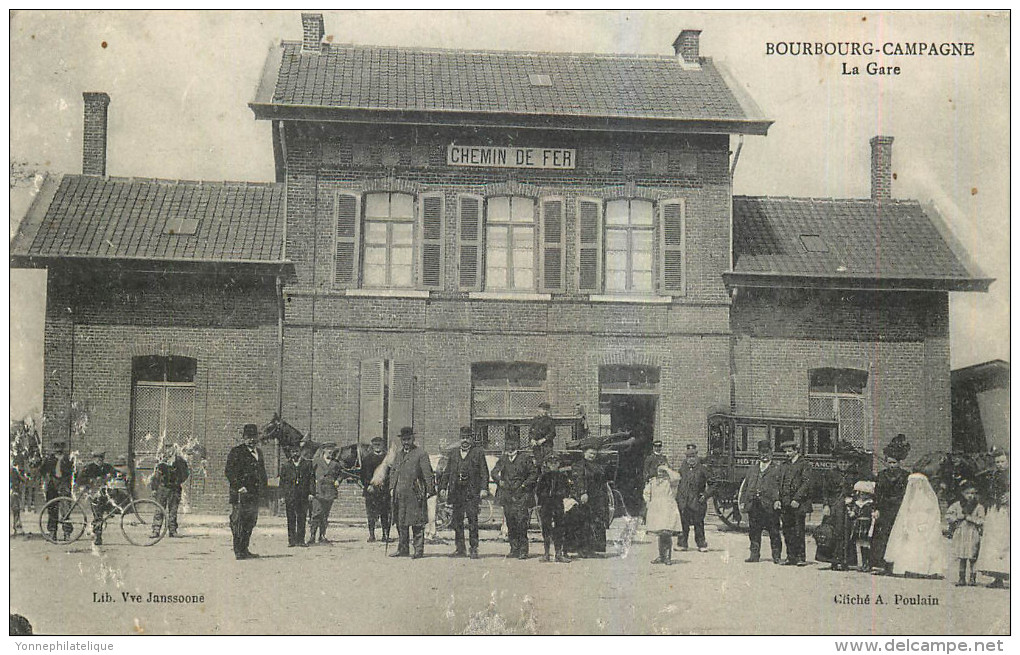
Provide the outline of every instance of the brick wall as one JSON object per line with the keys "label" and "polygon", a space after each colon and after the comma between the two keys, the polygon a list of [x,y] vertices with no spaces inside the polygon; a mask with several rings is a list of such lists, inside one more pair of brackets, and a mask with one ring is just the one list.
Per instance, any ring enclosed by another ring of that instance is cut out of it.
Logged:
{"label": "brick wall", "polygon": [[897,433],[904,432],[913,445],[911,459],[929,451],[951,449],[949,402],[948,298],[946,293],[859,293],[742,290],[730,310],[734,336],[733,369],[737,413],[808,416],[808,371],[817,367],[850,368],[869,372],[869,382],[865,395],[871,418],[869,447],[877,452]]}

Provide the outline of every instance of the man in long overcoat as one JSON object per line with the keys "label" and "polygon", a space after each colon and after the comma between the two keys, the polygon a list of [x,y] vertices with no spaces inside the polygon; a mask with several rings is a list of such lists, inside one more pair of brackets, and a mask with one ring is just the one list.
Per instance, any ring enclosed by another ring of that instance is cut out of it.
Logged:
{"label": "man in long overcoat", "polygon": [[782,530],[787,552],[786,565],[806,566],[806,541],[805,532],[806,514],[811,512],[811,467],[800,451],[801,447],[797,442],[791,440],[783,443],[782,448],[789,460],[781,467],[780,488],[781,514]]}
{"label": "man in long overcoat", "polygon": [[400,429],[401,448],[396,452],[394,461],[389,472],[389,484],[392,497],[392,519],[398,529],[398,550],[391,557],[410,556],[410,536],[413,531],[414,549],[413,559],[424,557],[424,528],[428,520],[428,498],[436,495],[435,478],[427,452],[413,442],[415,437],[412,427],[404,427]]}
{"label": "man in long overcoat", "polygon": [[529,549],[527,532],[529,527],[531,510],[535,505],[535,487],[538,473],[535,462],[532,456],[520,450],[519,438],[515,435],[507,435],[504,446],[505,452],[494,467],[492,473],[493,478],[498,483],[496,499],[497,503],[502,506],[506,520],[510,547],[509,556],[527,560]]}
{"label": "man in long overcoat", "polygon": [[680,477],[677,488],[676,501],[681,518],[682,531],[677,540],[680,549],[686,551],[688,547],[689,530],[693,527],[698,550],[703,553],[708,550],[704,524],[707,511],[708,470],[701,462],[696,444],[688,444],[686,448],[686,456],[678,471]]}
{"label": "man in long overcoat", "polygon": [[460,445],[447,453],[447,467],[440,477],[439,488],[440,499],[450,504],[452,508],[451,526],[455,537],[455,550],[451,557],[464,557],[470,555],[465,548],[464,529],[464,521],[466,516],[468,523],[470,554],[471,559],[477,559],[479,541],[478,518],[481,496],[488,493],[489,472],[483,447],[475,445],[472,427],[461,427],[460,432]]}
{"label": "man in long overcoat", "polygon": [[761,535],[763,530],[768,532],[773,562],[778,564],[781,558],[782,546],[779,518],[780,505],[779,486],[782,466],[772,461],[772,446],[766,439],[758,442],[759,462],[749,466],[738,495],[740,510],[748,515],[749,525],[750,555],[745,561],[751,563],[760,561]]}
{"label": "man in long overcoat", "polygon": [[280,468],[280,489],[285,503],[288,529],[288,547],[305,546],[306,523],[307,511],[310,496],[314,494],[314,472],[311,461],[302,458],[300,448],[296,447],[290,451],[288,460]]}
{"label": "man in long overcoat", "polygon": [[593,557],[595,553],[604,553],[606,549],[606,532],[610,521],[607,479],[603,467],[596,461],[598,450],[593,444],[584,449],[582,459],[572,465],[571,482],[572,494],[579,504],[575,511],[580,511],[580,545],[579,552],[582,557]]}
{"label": "man in long overcoat", "polygon": [[888,467],[877,474],[875,493],[875,503],[877,511],[870,552],[871,566],[877,573],[892,574],[892,565],[884,560],[886,546],[905,494],[909,473],[902,465],[910,450],[910,445],[903,434],[897,434],[883,450]]}
{"label": "man in long overcoat", "polygon": [[243,443],[232,448],[228,455],[225,467],[225,473],[229,486],[229,500],[232,506],[230,520],[235,558],[241,560],[259,557],[249,550],[250,539],[258,518],[259,498],[268,485],[263,452],[257,447],[258,437],[258,427],[254,424],[246,424],[242,431]]}
{"label": "man in long overcoat", "polygon": [[390,499],[388,481],[388,476],[381,486],[377,487],[371,484],[372,478],[376,470],[386,457],[383,438],[376,436],[371,441],[371,450],[362,457],[360,476],[362,484],[367,516],[369,535],[368,542],[376,542],[376,522],[378,521],[382,529],[383,542],[388,543],[390,539]]}

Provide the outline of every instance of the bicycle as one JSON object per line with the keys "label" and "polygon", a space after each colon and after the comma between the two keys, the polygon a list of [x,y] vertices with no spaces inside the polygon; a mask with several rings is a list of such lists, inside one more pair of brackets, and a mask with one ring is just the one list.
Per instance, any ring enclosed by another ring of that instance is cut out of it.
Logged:
{"label": "bicycle", "polygon": [[[39,530],[46,540],[55,544],[70,544],[80,539],[91,522],[89,516],[92,510],[93,500],[103,494],[107,509],[98,519],[104,526],[110,519],[120,515],[120,528],[129,543],[138,546],[151,546],[159,542],[167,533],[168,514],[163,506],[151,499],[130,499],[124,480],[114,480],[95,490],[88,490],[76,496],[61,496],[46,502],[39,514]],[[48,527],[52,518],[54,528],[52,533]]]}

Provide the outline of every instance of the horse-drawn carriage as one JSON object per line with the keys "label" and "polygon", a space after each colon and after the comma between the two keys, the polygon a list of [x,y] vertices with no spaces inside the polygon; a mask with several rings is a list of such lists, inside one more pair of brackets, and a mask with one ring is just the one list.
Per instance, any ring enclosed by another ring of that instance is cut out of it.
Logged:
{"label": "horse-drawn carriage", "polygon": [[771,416],[752,416],[718,412],[708,416],[708,454],[704,462],[709,472],[709,494],[712,498],[715,511],[724,523],[731,528],[738,528],[743,520],[738,504],[739,487],[748,468],[758,461],[757,443],[766,439],[772,446],[778,460],[782,459],[781,444],[789,440],[800,444],[802,454],[814,470],[834,469],[833,449],[838,439],[838,423],[833,420]]}

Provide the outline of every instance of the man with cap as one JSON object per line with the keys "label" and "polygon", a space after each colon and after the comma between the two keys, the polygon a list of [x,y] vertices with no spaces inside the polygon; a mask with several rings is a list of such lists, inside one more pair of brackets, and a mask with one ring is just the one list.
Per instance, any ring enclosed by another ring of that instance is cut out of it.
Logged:
{"label": "man with cap", "polygon": [[566,555],[565,549],[564,516],[564,499],[569,496],[569,479],[566,471],[560,468],[560,460],[556,453],[549,453],[540,465],[541,470],[536,485],[536,493],[539,506],[539,513],[544,545],[543,562],[550,562],[550,547],[555,546],[555,562],[567,563],[571,561]]}
{"label": "man with cap", "polygon": [[95,545],[102,545],[102,535],[105,515],[111,507],[109,496],[105,484],[117,475],[115,468],[111,465],[105,462],[105,451],[92,451],[93,461],[84,467],[79,477],[79,482],[88,490],[90,495],[89,500],[93,514],[93,521],[92,525]]}
{"label": "man with cap", "polygon": [[[40,471],[45,489],[45,497],[47,502],[57,497],[70,497],[72,492],[72,482],[74,474],[74,464],[65,451],[66,442],[62,441],[55,441],[52,445],[53,450],[42,462]],[[58,508],[55,504],[48,509],[47,530],[52,540],[56,540],[56,535],[58,519]],[[68,522],[63,522],[62,531],[65,539],[69,537],[74,527]]]}
{"label": "man with cap", "polygon": [[321,459],[316,460],[313,465],[314,475],[314,495],[312,499],[312,512],[310,526],[310,535],[306,545],[310,546],[316,543],[316,536],[318,533],[318,543],[331,543],[326,537],[328,521],[332,506],[338,496],[338,480],[342,472],[342,467],[338,461],[339,451],[334,445],[327,444],[322,450]]}
{"label": "man with cap", "polygon": [[883,450],[886,460],[887,468],[878,473],[875,488],[875,504],[877,512],[871,546],[871,567],[875,573],[892,574],[892,564],[885,561],[885,550],[899,509],[905,495],[909,473],[902,465],[911,447],[903,433],[896,435]]}
{"label": "man with cap", "polygon": [[748,515],[749,525],[750,555],[745,561],[751,563],[760,561],[761,535],[763,530],[768,532],[773,562],[778,564],[781,558],[782,546],[779,519],[781,504],[779,494],[779,484],[781,475],[780,466],[772,461],[772,447],[767,439],[758,442],[759,463],[750,465],[739,490],[738,499],[740,510]]}
{"label": "man with cap", "polygon": [[657,476],[658,467],[662,465],[668,465],[667,457],[662,452],[663,443],[660,439],[652,442],[652,453],[645,458],[643,465],[643,483],[647,484],[649,480]]}
{"label": "man with cap", "polygon": [[[428,454],[424,449],[415,445],[415,435],[412,427],[401,427],[400,432],[401,448],[396,452],[394,460],[389,472],[389,485],[392,496],[392,521],[396,524],[398,532],[398,549],[391,557],[400,557],[411,556],[413,560],[424,556],[424,528],[428,520],[428,498],[436,495],[434,474]],[[414,554],[410,554],[410,539],[413,531]]]}
{"label": "man with cap", "polygon": [[[190,473],[187,461],[178,453],[178,448],[174,443],[163,446],[160,456],[160,460],[155,469],[150,485],[154,493],[154,499],[166,509],[169,537],[178,537],[178,512],[183,490],[182,484],[188,479]],[[154,520],[153,527],[153,535],[157,537],[162,528],[162,516],[158,515]]]}
{"label": "man with cap", "polygon": [[781,467],[780,486],[781,518],[783,537],[786,544],[787,558],[784,564],[789,565],[806,566],[806,541],[805,532],[806,514],[811,512],[811,469],[807,461],[802,457],[800,445],[794,440],[782,442],[781,446],[788,459]]}
{"label": "man with cap", "polygon": [[604,468],[597,462],[598,448],[592,444],[583,449],[583,458],[573,464],[571,476],[572,492],[579,505],[575,511],[580,511],[581,531],[579,552],[582,557],[594,557],[596,553],[606,553],[606,531],[612,517],[609,516],[608,487]]}
{"label": "man with cap", "polygon": [[465,548],[464,531],[464,520],[466,515],[468,522],[470,553],[471,559],[477,559],[479,542],[478,517],[481,497],[488,494],[489,472],[484,450],[475,444],[472,427],[460,427],[460,445],[448,451],[446,468],[440,476],[439,487],[440,500],[449,503],[452,508],[451,526],[455,537],[455,550],[451,557],[464,557],[470,555]]}
{"label": "man with cap", "polygon": [[372,478],[376,470],[383,462],[386,456],[383,437],[377,436],[371,439],[371,450],[362,456],[360,475],[365,503],[369,534],[368,542],[376,542],[376,522],[378,521],[382,529],[382,538],[385,543],[390,542],[390,497],[388,491],[388,477],[379,488],[371,484]]}
{"label": "man with cap", "polygon": [[536,461],[540,463],[546,454],[553,452],[556,433],[555,421],[549,414],[550,404],[544,401],[539,404],[539,413],[532,419],[529,430],[529,438]]}
{"label": "man with cap", "polygon": [[280,492],[284,500],[287,520],[288,538],[288,547],[300,547],[305,545],[307,510],[310,498],[314,493],[314,472],[311,461],[302,458],[300,447],[294,447],[289,450],[287,460],[280,466]]}
{"label": "man with cap", "polygon": [[527,533],[530,521],[530,513],[535,504],[534,488],[537,480],[537,471],[535,462],[532,456],[520,450],[519,436],[513,434],[507,434],[504,444],[504,453],[493,468],[492,477],[498,484],[496,498],[497,503],[503,508],[507,526],[510,549],[509,557],[527,560],[529,549]]}
{"label": "man with cap", "polygon": [[225,473],[229,486],[229,499],[232,506],[230,520],[235,558],[241,560],[259,557],[249,550],[250,539],[258,518],[259,498],[267,486],[267,475],[262,450],[257,448],[258,436],[258,427],[254,424],[245,424],[242,431],[243,442],[230,450],[226,459]]}
{"label": "man with cap", "polygon": [[694,527],[695,541],[699,551],[704,553],[708,550],[704,524],[707,511],[707,499],[708,471],[699,458],[697,445],[689,443],[686,447],[686,456],[679,468],[679,480],[677,489],[676,500],[681,519],[682,531],[677,540],[681,550],[688,551],[688,539],[690,528]]}

